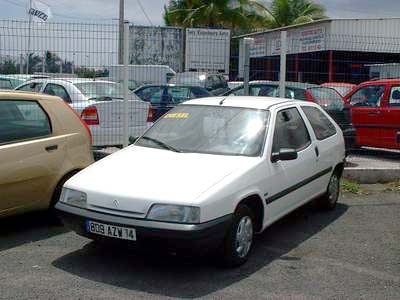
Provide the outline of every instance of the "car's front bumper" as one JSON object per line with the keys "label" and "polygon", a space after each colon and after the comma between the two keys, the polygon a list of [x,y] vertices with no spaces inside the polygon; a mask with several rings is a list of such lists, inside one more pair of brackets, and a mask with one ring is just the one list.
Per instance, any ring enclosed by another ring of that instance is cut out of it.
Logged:
{"label": "car's front bumper", "polygon": [[232,221],[232,215],[230,214],[208,222],[197,224],[182,224],[152,221],[143,219],[137,219],[108,214],[75,207],[58,202],[56,205],[57,213],[63,224],[80,235],[93,239],[100,240],[108,240],[117,241],[117,239],[106,237],[91,233],[86,231],[86,221],[89,220],[111,225],[134,228],[136,232],[137,241],[128,241],[128,242],[139,246],[162,246],[162,249],[171,250],[188,250],[194,252],[202,252],[214,249],[220,245]]}

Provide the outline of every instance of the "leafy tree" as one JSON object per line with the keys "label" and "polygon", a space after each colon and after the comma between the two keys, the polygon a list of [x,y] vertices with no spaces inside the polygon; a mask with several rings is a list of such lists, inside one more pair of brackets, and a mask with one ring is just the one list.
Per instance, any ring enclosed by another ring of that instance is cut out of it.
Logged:
{"label": "leafy tree", "polygon": [[274,28],[305,23],[314,21],[320,19],[327,18],[324,14],[325,10],[323,6],[315,3],[311,0],[273,0],[271,4],[270,8],[264,7],[265,11],[266,11],[270,14],[270,18],[266,23],[267,28]]}
{"label": "leafy tree", "polygon": [[96,70],[91,68],[83,67],[79,67],[75,69],[75,73],[78,77],[83,78],[95,78],[96,76]]}
{"label": "leafy tree", "polygon": [[256,28],[265,23],[265,18],[268,17],[264,9],[257,1],[251,0],[215,0],[211,1],[207,0],[171,0],[168,5],[164,7],[164,20],[167,25],[172,26],[195,27],[220,28],[227,28],[235,30],[243,29],[248,30]]}
{"label": "leafy tree", "polygon": [[170,0],[169,4],[164,7],[164,20],[166,25],[172,26],[195,27],[220,28],[227,28],[232,29],[237,32],[265,28],[273,28],[303,23],[325,18],[323,6],[315,3],[311,0],[273,0],[269,6],[262,3],[264,1],[248,0]]}
{"label": "leafy tree", "polygon": [[18,68],[16,63],[14,60],[10,59],[5,59],[4,61],[0,63],[0,73],[3,74],[14,74],[18,72]]}
{"label": "leafy tree", "polygon": [[[35,71],[33,70],[39,70],[43,60],[40,56],[33,52],[31,52],[30,54],[29,52],[28,58],[29,64],[29,68],[28,73],[31,74]],[[25,71],[26,69],[26,65],[25,63],[24,70]]]}

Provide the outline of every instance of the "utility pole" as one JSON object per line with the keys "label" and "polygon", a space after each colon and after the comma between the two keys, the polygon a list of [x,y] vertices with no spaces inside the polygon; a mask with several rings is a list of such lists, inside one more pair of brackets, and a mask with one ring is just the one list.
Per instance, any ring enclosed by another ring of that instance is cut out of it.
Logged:
{"label": "utility pole", "polygon": [[124,42],[123,44],[124,34],[124,0],[119,0],[119,34],[118,53],[118,64],[122,65],[123,63],[123,59],[124,55],[123,51],[124,47],[123,48]]}

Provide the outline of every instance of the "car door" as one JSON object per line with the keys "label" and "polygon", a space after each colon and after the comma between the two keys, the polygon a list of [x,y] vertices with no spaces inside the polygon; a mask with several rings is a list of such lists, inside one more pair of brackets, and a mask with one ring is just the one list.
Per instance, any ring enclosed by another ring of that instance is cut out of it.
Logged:
{"label": "car door", "polygon": [[61,98],[66,102],[68,103],[72,103],[71,98],[66,89],[62,86],[58,84],[51,83],[47,83],[47,84],[45,87],[43,92],[50,95],[57,96]]}
{"label": "car door", "polygon": [[316,188],[320,193],[324,192],[329,182],[331,172],[334,168],[337,162],[337,153],[335,153],[338,149],[338,144],[337,131],[335,126],[320,108],[309,106],[300,106],[308,123],[312,127],[308,130],[313,133],[312,135],[312,147],[314,148],[316,156],[316,179],[316,184],[320,183]]}
{"label": "car door", "polygon": [[400,85],[392,85],[390,89],[389,96],[388,100],[382,108],[382,117],[384,121],[383,128],[383,135],[384,141],[382,147],[394,149],[400,149]]}
{"label": "car door", "polygon": [[383,106],[387,95],[386,86],[382,84],[369,84],[371,85],[363,86],[350,95],[348,99],[351,106],[352,120],[354,127],[356,128],[357,144],[361,146],[381,147],[384,142],[383,133],[383,127],[385,123],[383,116]]}
{"label": "car door", "polygon": [[49,192],[48,182],[50,177],[58,167],[62,159],[57,143],[52,135],[52,126],[49,117],[37,101],[5,100],[1,99],[0,102],[0,196],[0,214],[5,214],[13,210],[34,206],[38,202],[43,200],[44,195]]}
{"label": "car door", "polygon": [[311,138],[303,119],[296,107],[292,107],[279,110],[276,114],[271,155],[283,149],[293,149],[297,151],[298,155],[297,159],[292,160],[271,162],[271,177],[266,180],[271,181],[272,179],[274,184],[266,183],[270,188],[266,197],[267,211],[267,216],[271,223],[296,207],[304,203],[314,195],[316,190],[314,181],[311,180],[316,172],[316,155],[315,150],[312,146]]}

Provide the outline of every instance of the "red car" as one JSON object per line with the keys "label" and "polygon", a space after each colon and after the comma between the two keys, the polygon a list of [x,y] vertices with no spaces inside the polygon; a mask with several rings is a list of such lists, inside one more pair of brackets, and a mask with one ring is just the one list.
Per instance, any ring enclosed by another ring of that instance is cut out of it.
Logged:
{"label": "red car", "polygon": [[382,80],[370,81],[362,83],[345,96],[345,102],[351,106],[352,118],[352,122],[356,130],[357,138],[355,143],[359,146],[366,146],[382,148],[396,149],[400,149],[400,79],[380,79]]}
{"label": "red car", "polygon": [[345,96],[354,88],[357,86],[355,84],[339,82],[326,82],[328,83],[324,83],[320,85],[324,87],[329,87],[335,89],[340,95],[344,97]]}

